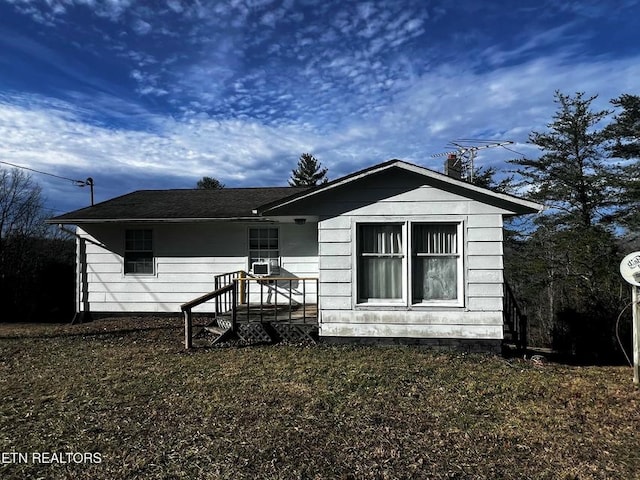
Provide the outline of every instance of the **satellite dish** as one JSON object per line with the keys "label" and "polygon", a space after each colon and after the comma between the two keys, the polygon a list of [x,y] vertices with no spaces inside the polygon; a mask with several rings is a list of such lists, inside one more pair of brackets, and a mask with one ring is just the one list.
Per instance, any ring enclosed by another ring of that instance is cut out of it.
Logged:
{"label": "satellite dish", "polygon": [[620,272],[623,278],[629,283],[636,286],[640,286],[640,250],[635,252],[631,253],[624,257],[620,264]]}

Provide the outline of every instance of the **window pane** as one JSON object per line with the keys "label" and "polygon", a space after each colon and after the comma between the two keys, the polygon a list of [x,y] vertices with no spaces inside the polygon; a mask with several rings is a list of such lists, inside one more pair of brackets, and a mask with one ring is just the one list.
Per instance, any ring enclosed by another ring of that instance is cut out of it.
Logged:
{"label": "window pane", "polygon": [[359,280],[360,289],[359,293],[360,299],[365,300],[370,298],[381,299],[397,299],[402,298],[402,258],[398,257],[393,258],[385,257],[363,257],[360,259]]}
{"label": "window pane", "polygon": [[127,252],[125,255],[125,261],[124,265],[125,273],[153,274],[153,256],[151,252]]}
{"label": "window pane", "polygon": [[419,302],[425,300],[453,300],[457,299],[457,257],[414,257],[413,268],[413,292],[414,302]]}
{"label": "window pane", "polygon": [[152,235],[151,230],[127,230],[125,233],[125,250],[152,250]]}
{"label": "window pane", "polygon": [[458,253],[457,248],[457,224],[444,224],[432,225],[424,224],[414,226],[413,248],[415,253],[436,254],[454,254]]}
{"label": "window pane", "polygon": [[358,250],[359,257],[358,292],[360,300],[375,299],[402,299],[402,254],[403,250],[402,243],[402,225],[380,224],[378,225],[360,225],[358,231]]}
{"label": "window pane", "polygon": [[402,230],[400,225],[361,225],[360,230],[360,253],[396,254],[402,254]]}
{"label": "window pane", "polygon": [[279,251],[278,228],[268,227],[257,227],[249,229],[249,249],[248,253],[249,265],[249,270],[254,262],[263,261],[270,261],[272,268],[272,272],[278,273],[279,261]]}

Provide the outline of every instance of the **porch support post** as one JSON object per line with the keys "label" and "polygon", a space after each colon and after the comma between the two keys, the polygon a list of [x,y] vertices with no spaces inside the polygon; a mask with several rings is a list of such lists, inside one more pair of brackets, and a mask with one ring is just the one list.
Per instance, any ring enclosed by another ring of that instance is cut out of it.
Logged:
{"label": "porch support post", "polygon": [[245,283],[241,280],[234,279],[232,282],[231,299],[231,331],[235,333],[237,332],[237,297],[238,283],[242,284]]}
{"label": "porch support post", "polygon": [[185,349],[190,349],[192,346],[192,313],[190,308],[183,311],[184,316],[185,330]]}

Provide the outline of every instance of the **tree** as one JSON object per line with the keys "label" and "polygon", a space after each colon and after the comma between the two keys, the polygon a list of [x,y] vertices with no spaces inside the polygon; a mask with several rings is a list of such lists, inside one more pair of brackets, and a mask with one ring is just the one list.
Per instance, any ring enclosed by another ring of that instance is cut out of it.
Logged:
{"label": "tree", "polygon": [[626,159],[640,159],[640,96],[627,94],[624,94],[619,97],[611,100],[611,102],[614,106],[622,109],[622,112],[615,116],[612,121],[605,129],[605,135],[615,143],[610,148],[611,156]]}
{"label": "tree", "polygon": [[300,157],[296,169],[292,170],[292,174],[288,184],[291,186],[315,186],[319,184],[327,183],[328,179],[326,177],[328,170],[327,168],[322,168],[321,163],[312,155],[308,153],[303,153]]}
{"label": "tree", "polygon": [[611,196],[614,187],[611,183],[611,172],[617,169],[616,163],[608,161],[605,151],[606,137],[602,130],[597,129],[598,125],[610,112],[606,110],[592,111],[591,104],[597,96],[585,98],[583,93],[579,92],[573,97],[556,92],[555,99],[558,109],[546,132],[532,132],[529,137],[529,142],[539,147],[543,154],[537,159],[519,159],[511,162],[522,167],[518,172],[523,180],[522,185],[529,189],[532,200],[543,201],[559,224],[588,228],[599,222],[602,215],[617,207]]}
{"label": "tree", "polygon": [[206,176],[205,175],[202,179],[197,182],[197,189],[221,189],[225,187],[225,185],[215,178]]}
{"label": "tree", "polygon": [[3,245],[7,239],[32,235],[37,233],[41,234],[44,228],[42,210],[41,187],[32,181],[31,176],[17,169],[10,170],[2,169],[0,173],[0,252],[2,251]]}
{"label": "tree", "polygon": [[619,174],[612,177],[616,185],[616,198],[619,208],[607,218],[613,222],[620,225],[630,232],[637,232],[640,228],[640,96],[624,94],[610,102],[622,110],[604,130],[606,138],[611,142],[608,148],[611,157],[623,159]]}
{"label": "tree", "polygon": [[44,222],[45,218],[40,186],[34,182],[29,175],[18,169],[12,170],[0,170],[0,288],[3,300],[3,319],[24,321],[69,320],[73,312],[74,264],[74,244],[70,239],[54,238]]}
{"label": "tree", "polygon": [[615,233],[607,219],[620,208],[615,195],[619,190],[615,180],[620,171],[618,162],[610,158],[607,149],[607,137],[601,125],[611,112],[604,110],[593,111],[591,107],[597,96],[587,97],[579,92],[572,97],[556,91],[555,100],[558,108],[544,132],[532,131],[528,140],[541,149],[540,158],[512,160],[518,166],[519,186],[528,192],[529,197],[546,205],[548,211],[534,220],[529,236],[514,246],[516,255],[505,262],[506,273],[528,306],[532,329],[548,345],[576,354],[602,358],[616,351],[614,325],[619,304],[620,280],[617,275],[618,249]]}

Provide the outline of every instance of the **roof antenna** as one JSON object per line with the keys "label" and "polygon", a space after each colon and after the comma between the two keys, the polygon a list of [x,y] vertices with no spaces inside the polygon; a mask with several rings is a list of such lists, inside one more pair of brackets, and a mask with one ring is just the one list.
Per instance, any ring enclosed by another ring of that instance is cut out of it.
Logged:
{"label": "roof antenna", "polygon": [[448,156],[447,161],[445,164],[445,172],[447,175],[461,179],[471,183],[473,182],[474,168],[474,160],[478,150],[513,144],[513,141],[498,141],[471,139],[462,139],[449,142],[449,145],[456,147],[455,151],[444,152],[432,155],[432,157]]}

